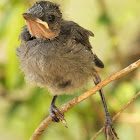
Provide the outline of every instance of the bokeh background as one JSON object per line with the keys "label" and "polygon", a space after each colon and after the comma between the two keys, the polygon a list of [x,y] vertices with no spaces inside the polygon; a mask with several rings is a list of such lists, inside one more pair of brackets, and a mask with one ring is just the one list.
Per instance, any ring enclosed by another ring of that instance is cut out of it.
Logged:
{"label": "bokeh background", "polygon": [[[25,24],[25,22],[21,15],[36,1],[34,0],[0,0],[0,140],[28,140],[41,121],[48,115],[49,110],[48,110],[52,97],[47,89],[40,88],[29,83],[26,84],[24,80],[24,74],[19,70],[18,63],[19,63],[15,54],[15,48],[20,45],[20,41],[18,41],[18,37],[21,31],[21,27]],[[140,0],[62,0],[51,1],[58,2],[61,6],[63,13],[63,17],[68,20],[73,20],[85,28],[91,30],[95,35],[95,37],[90,39],[94,51],[104,63],[105,67],[100,73],[102,80],[132,63],[140,58]],[[96,94],[76,106],[67,113],[65,115],[69,127],[67,130],[62,123],[52,123],[40,138],[40,140],[88,140],[103,126],[104,120],[104,112],[102,103],[99,94]],[[104,91],[109,109],[112,116],[116,114],[140,89],[140,69],[138,69],[105,86]],[[140,140],[140,97],[129,107],[125,111],[114,124],[120,140]],[[78,95],[77,93],[76,95],[70,96],[63,95],[58,98],[57,103],[57,107]],[[104,140],[104,134],[102,133],[96,140]]]}

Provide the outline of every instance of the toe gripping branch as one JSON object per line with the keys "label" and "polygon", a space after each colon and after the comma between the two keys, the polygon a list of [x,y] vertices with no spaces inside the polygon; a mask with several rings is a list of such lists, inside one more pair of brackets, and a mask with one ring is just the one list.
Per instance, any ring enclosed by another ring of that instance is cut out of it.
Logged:
{"label": "toe gripping branch", "polygon": [[[101,88],[99,91],[101,99],[102,99],[103,104],[105,111],[105,121],[104,125],[105,135],[106,140],[109,140],[110,137],[112,140],[115,140],[115,138],[119,139],[116,132],[115,131],[112,121],[112,120],[109,113],[105,99],[103,92],[103,91]],[[98,73],[96,72],[94,75],[94,81],[95,85],[99,84],[101,81],[101,79]]]}
{"label": "toe gripping branch", "polygon": [[65,118],[64,120],[64,115],[61,113],[60,113],[59,109],[55,106],[55,102],[57,97],[57,95],[55,95],[52,100],[50,107],[50,115],[52,119],[53,122],[60,122],[61,119],[61,121],[65,126],[66,128],[67,126],[67,124]]}

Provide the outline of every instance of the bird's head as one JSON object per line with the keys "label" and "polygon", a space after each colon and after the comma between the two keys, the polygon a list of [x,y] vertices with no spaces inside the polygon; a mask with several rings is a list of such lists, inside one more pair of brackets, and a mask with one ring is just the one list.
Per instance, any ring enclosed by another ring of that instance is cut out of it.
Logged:
{"label": "bird's head", "polygon": [[45,1],[38,1],[28,10],[27,11],[27,12],[22,14],[22,15],[24,18],[28,27],[29,31],[31,35],[37,38],[45,38],[52,39],[59,35],[60,29],[60,23],[62,19],[62,14],[59,9],[59,5],[56,4],[51,2]]}

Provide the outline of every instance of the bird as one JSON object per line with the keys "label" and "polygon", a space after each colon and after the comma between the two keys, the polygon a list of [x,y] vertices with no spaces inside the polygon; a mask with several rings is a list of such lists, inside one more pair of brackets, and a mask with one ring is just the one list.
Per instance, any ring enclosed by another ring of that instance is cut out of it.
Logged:
{"label": "bird", "polygon": [[[59,110],[55,104],[58,95],[65,94],[72,94],[77,91],[81,90],[87,85],[90,80],[93,80],[96,85],[100,83],[101,79],[98,72],[98,68],[105,68],[103,63],[92,50],[92,47],[89,41],[89,37],[94,35],[91,31],[84,28],[78,24],[76,22],[64,19],[59,4],[47,1],[37,1],[24,13],[22,15],[25,20],[26,24],[22,28],[19,38],[21,41],[21,45],[16,48],[16,54],[20,62],[20,66],[21,70],[25,73],[25,77],[26,81],[34,83],[41,87],[47,87],[50,91],[53,97],[49,110],[52,121],[57,122],[61,121],[66,122],[63,114],[61,114]],[[105,139],[107,140],[109,136],[113,140],[118,137],[115,131],[110,114],[108,110],[104,95],[102,89],[99,91],[103,104],[105,111],[105,121],[104,125],[105,131]]]}

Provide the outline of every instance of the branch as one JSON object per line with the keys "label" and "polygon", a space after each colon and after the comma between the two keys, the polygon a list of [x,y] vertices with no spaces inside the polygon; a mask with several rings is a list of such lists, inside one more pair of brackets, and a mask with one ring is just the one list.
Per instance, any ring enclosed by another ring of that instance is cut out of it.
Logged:
{"label": "branch", "polygon": [[[139,92],[125,105],[112,119],[113,123],[114,122],[126,108],[130,105],[131,105],[134,100],[139,96],[140,96],[140,92]],[[95,136],[91,138],[91,140],[95,140],[97,137],[98,136],[104,131],[104,127],[102,127],[96,134]]]}
{"label": "branch", "polygon": [[[94,94],[99,90],[112,81],[113,81],[132,71],[140,66],[140,58],[139,60],[133,63],[127,67],[113,75],[103,81],[90,90],[77,97],[74,98],[70,101],[62,105],[59,109],[62,114],[66,113],[69,110],[74,106],[76,105],[90,96]],[[30,139],[31,140],[38,140],[39,136],[42,135],[43,132],[46,128],[52,121],[51,117],[49,115],[38,127],[35,131]]]}

